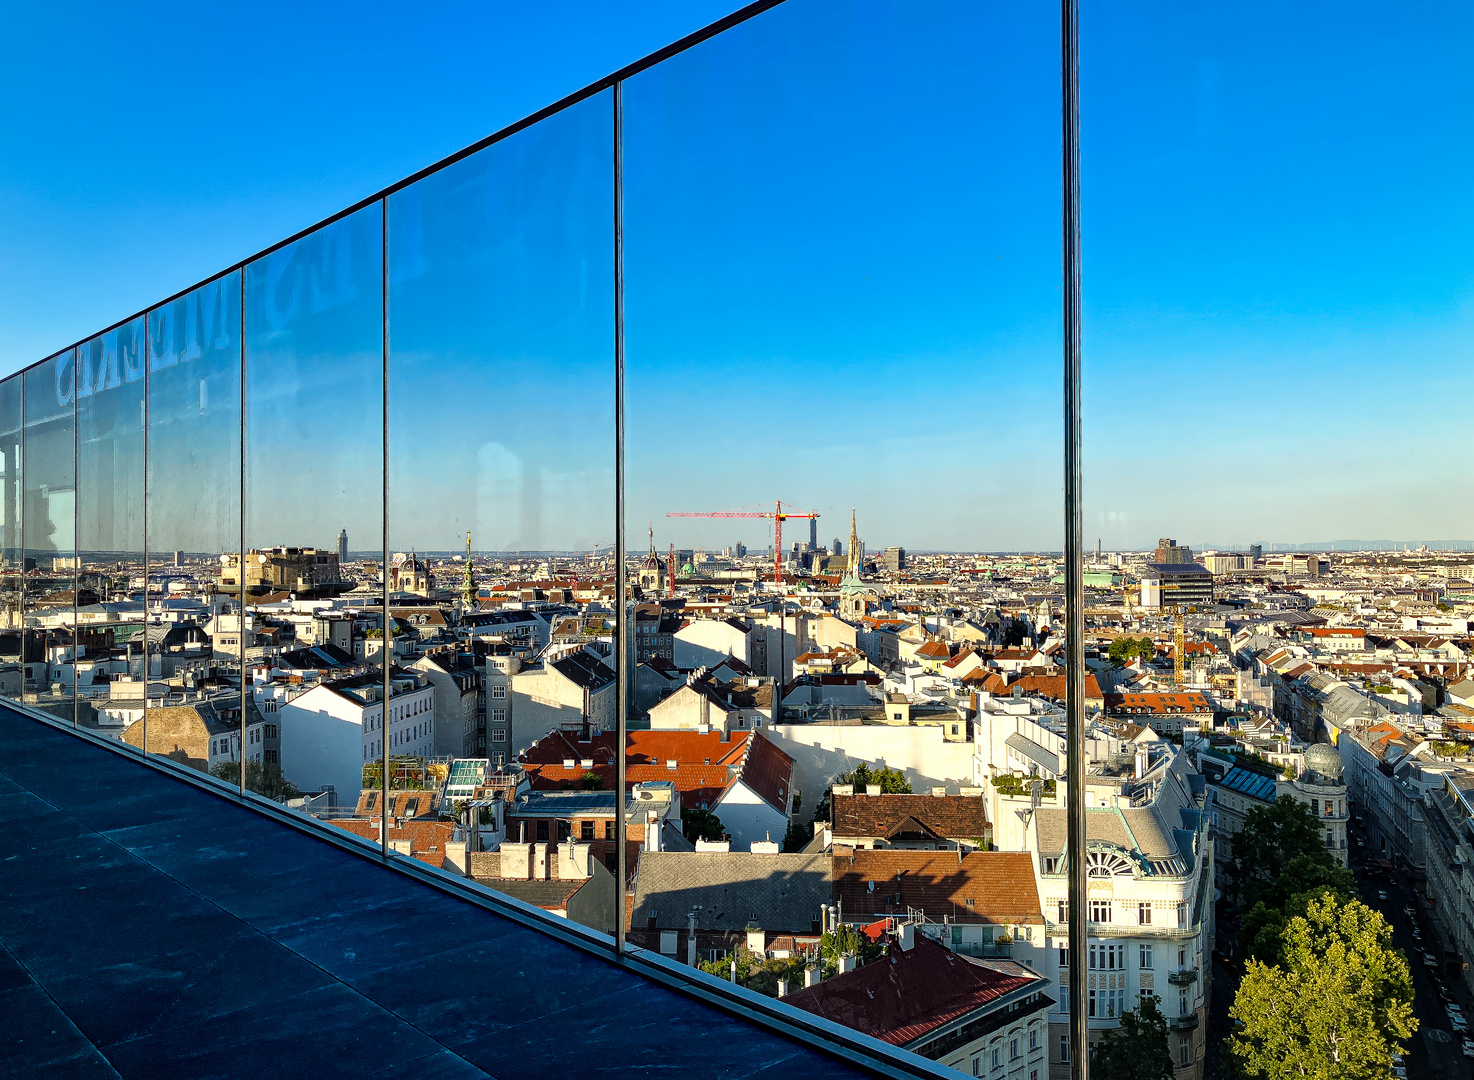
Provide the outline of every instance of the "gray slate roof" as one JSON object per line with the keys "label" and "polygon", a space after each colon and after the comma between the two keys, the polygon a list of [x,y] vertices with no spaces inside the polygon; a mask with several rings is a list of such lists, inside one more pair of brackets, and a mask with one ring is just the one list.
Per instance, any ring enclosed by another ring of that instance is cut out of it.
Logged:
{"label": "gray slate roof", "polygon": [[714,852],[645,852],[640,856],[632,914],[633,925],[644,925],[652,910],[661,928],[688,927],[687,914],[699,904],[698,928],[712,930],[742,930],[754,916],[757,925],[772,933],[809,933],[823,906],[832,902],[832,861],[827,855],[795,853],[765,854]]}

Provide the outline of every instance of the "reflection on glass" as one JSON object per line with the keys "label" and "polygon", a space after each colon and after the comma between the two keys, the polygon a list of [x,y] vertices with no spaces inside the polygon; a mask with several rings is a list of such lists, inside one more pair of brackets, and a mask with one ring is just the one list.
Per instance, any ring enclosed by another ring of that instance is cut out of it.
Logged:
{"label": "reflection on glass", "polygon": [[[382,486],[383,482],[382,209],[378,203],[251,263],[245,270],[246,466],[244,561],[226,555],[219,580],[222,592],[244,594],[247,751],[276,749],[282,774],[262,777],[267,795],[290,799],[306,796],[308,810],[341,810],[357,806],[366,766],[377,760],[383,743]],[[422,696],[390,704],[393,718],[422,707]]]}
{"label": "reflection on glass", "polygon": [[147,631],[144,553],[144,436],[145,344],[142,317],[79,346],[77,351],[76,384],[78,503],[78,565],[81,660],[78,673],[85,700],[78,706],[81,719],[120,734],[126,744],[178,758],[184,751],[172,738],[154,744],[149,740],[146,709],[149,692],[162,693],[160,658]]}
{"label": "reflection on glass", "polygon": [[22,393],[22,375],[16,374],[0,383],[0,485],[0,557],[0,643],[0,694],[14,698],[21,697],[23,682],[21,662],[22,580],[20,566],[22,491],[21,469]]}
{"label": "reflection on glass", "polygon": [[[151,312],[148,317],[148,624],[162,708],[150,710],[151,748],[160,752],[165,726],[190,764],[235,785],[241,781],[241,638],[239,589],[224,580],[240,549],[241,454],[240,274],[236,271]],[[246,729],[247,780],[260,791],[262,775],[279,770],[279,745],[257,728]]]}
{"label": "reflection on glass", "polygon": [[23,698],[70,720],[73,715],[73,637],[77,498],[74,467],[73,354],[69,351],[23,372],[22,499],[21,523],[22,551],[20,563],[23,616],[21,670]]}
{"label": "reflection on glass", "polygon": [[[615,913],[612,757],[614,714],[613,610],[606,592],[614,527],[613,192],[612,94],[606,91],[412,185],[389,198],[390,525],[392,612],[402,629],[396,659],[433,688],[432,754],[458,771],[442,809],[458,820],[445,839],[469,844],[470,876],[493,889],[544,904],[550,878],[568,883],[558,908],[574,920],[612,934]],[[603,741],[602,765],[579,779],[574,797],[515,796],[507,803],[518,749],[567,729]]]}
{"label": "reflection on glass", "polygon": [[[974,695],[1026,638],[1042,644],[1059,608],[1060,497],[1058,16],[1053,10],[963,3],[785,3],[624,83],[628,570],[637,600],[628,778],[645,795],[630,834],[640,845],[628,940],[763,992],[818,1012],[824,985],[844,979],[861,1002],[876,950],[857,928],[917,914],[914,949],[896,947],[894,978],[913,981],[932,949],[1014,959],[1044,990],[1054,975],[1036,889],[1018,817],[976,786],[973,733],[993,721]],[[1053,998],[1046,994],[991,1024],[1021,1075],[1047,1072]],[[973,1075],[989,1071],[985,1037],[926,1044],[921,1053]],[[997,722],[1062,726],[1058,704],[1034,696]],[[983,899],[990,874],[1004,875],[1030,899],[1004,916]],[[577,773],[538,748],[539,786]],[[860,852],[861,873],[832,858],[849,845],[886,849]],[[788,904],[770,901],[773,878],[784,880]],[[1002,751],[982,769],[1013,770]]]}

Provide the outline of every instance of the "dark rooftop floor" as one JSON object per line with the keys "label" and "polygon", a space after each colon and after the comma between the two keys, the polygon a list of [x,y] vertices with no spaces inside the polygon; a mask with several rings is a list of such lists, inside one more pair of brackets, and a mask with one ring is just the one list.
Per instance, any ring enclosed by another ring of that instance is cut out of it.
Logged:
{"label": "dark rooftop floor", "polygon": [[870,1075],[617,965],[117,753],[0,705],[0,1077],[143,1077],[480,1078],[637,1076],[818,1079]]}

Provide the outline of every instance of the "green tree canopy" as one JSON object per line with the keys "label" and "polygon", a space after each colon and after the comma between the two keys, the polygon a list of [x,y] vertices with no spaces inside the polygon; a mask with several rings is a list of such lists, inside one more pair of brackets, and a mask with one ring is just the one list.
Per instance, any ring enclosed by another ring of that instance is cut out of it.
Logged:
{"label": "green tree canopy", "polygon": [[[882,766],[870,766],[862,762],[857,767],[836,777],[831,784],[853,784],[858,791],[869,785],[880,785],[882,794],[913,794],[910,783],[899,769]],[[814,821],[831,821],[831,791],[826,791],[815,811]]]}
{"label": "green tree canopy", "polygon": [[1123,636],[1114,640],[1108,648],[1108,658],[1115,667],[1123,667],[1138,657],[1148,661],[1156,656],[1156,646],[1151,636],[1144,636],[1138,639]]}
{"label": "green tree canopy", "polygon": [[1175,1072],[1169,1044],[1167,1024],[1154,995],[1143,998],[1137,1011],[1122,1013],[1119,1028],[1106,1031],[1092,1049],[1090,1059],[1090,1074],[1094,1080],[1173,1080]]}
{"label": "green tree canopy", "polygon": [[605,789],[604,780],[598,775],[590,771],[586,771],[580,779],[580,786],[582,790],[589,791],[597,791]]}
{"label": "green tree canopy", "polygon": [[1283,867],[1303,856],[1327,864],[1336,863],[1326,848],[1321,825],[1306,803],[1281,795],[1269,806],[1253,808],[1246,814],[1243,827],[1232,839],[1233,857],[1228,876],[1230,894],[1252,908]]}
{"label": "green tree canopy", "polygon": [[1380,913],[1356,900],[1344,902],[1329,894],[1309,902],[1304,915],[1290,919],[1282,934],[1280,966],[1272,966],[1250,959],[1229,1014],[1241,1027],[1228,1041],[1229,1050],[1247,1076],[1275,1080],[1386,1080],[1392,1056],[1419,1026],[1412,1012],[1413,988],[1405,956],[1392,945],[1391,930]]}
{"label": "green tree canopy", "polygon": [[722,823],[717,815],[708,810],[683,807],[681,813],[683,835],[689,840],[719,841],[725,838],[727,834]]}
{"label": "green tree canopy", "polygon": [[820,954],[825,970],[825,977],[829,977],[838,970],[839,961],[844,956],[852,955],[858,957],[860,964],[872,962],[883,954],[885,947],[871,942],[851,926],[841,924],[832,930],[824,932],[820,940]]}
{"label": "green tree canopy", "polygon": [[788,979],[790,989],[796,989],[802,985],[803,972],[808,962],[804,956],[796,956],[784,959],[763,957],[740,946],[732,955],[715,960],[698,962],[700,970],[723,979],[730,979],[733,960],[737,963],[737,981],[749,988],[772,997],[776,997],[778,978],[783,977]]}
{"label": "green tree canopy", "polygon": [[1238,938],[1244,955],[1269,965],[1281,964],[1282,958],[1282,934],[1293,918],[1304,916],[1311,902],[1329,893],[1343,903],[1356,897],[1355,881],[1350,871],[1322,852],[1298,855],[1286,863],[1273,880],[1267,883],[1256,883],[1254,904],[1244,915]]}

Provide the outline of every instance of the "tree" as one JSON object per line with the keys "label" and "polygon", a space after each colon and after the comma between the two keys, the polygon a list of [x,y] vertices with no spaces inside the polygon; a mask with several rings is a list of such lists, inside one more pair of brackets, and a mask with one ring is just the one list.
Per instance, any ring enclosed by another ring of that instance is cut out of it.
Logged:
{"label": "tree", "polygon": [[1240,1026],[1227,1046],[1247,1076],[1273,1080],[1386,1080],[1393,1055],[1419,1026],[1412,1012],[1413,988],[1405,956],[1392,946],[1391,930],[1380,913],[1355,900],[1344,902],[1330,894],[1309,902],[1304,915],[1290,919],[1281,937],[1282,964],[1273,966],[1250,959],[1229,1014]]}
{"label": "tree", "polygon": [[1096,1080],[1173,1080],[1175,1072],[1169,1043],[1167,1023],[1158,1006],[1158,997],[1148,996],[1142,999],[1138,1011],[1122,1013],[1119,1028],[1106,1031],[1091,1051],[1090,1074]]}
{"label": "tree", "polygon": [[829,977],[838,970],[839,963],[842,957],[852,955],[858,957],[860,964],[868,963],[880,957],[885,947],[871,942],[851,926],[840,924],[832,930],[824,932],[820,940],[820,956],[825,969],[825,977]]}
{"label": "tree", "polygon": [[715,960],[698,962],[700,970],[723,979],[731,979],[732,961],[736,961],[738,982],[756,991],[773,997],[777,997],[777,982],[780,977],[787,977],[791,989],[802,985],[802,974],[809,961],[802,955],[784,959],[767,959],[740,946],[731,955]]}
{"label": "tree", "polygon": [[582,790],[589,791],[597,791],[604,790],[605,786],[604,780],[595,773],[588,771],[583,774],[580,781],[580,786]]}
{"label": "tree", "polygon": [[1243,827],[1232,839],[1233,855],[1228,882],[1232,896],[1252,907],[1282,867],[1298,857],[1307,856],[1329,863],[1334,861],[1327,851],[1321,825],[1306,803],[1281,795],[1269,806],[1253,808],[1246,814]]}
{"label": "tree", "polygon": [[[852,784],[858,792],[870,785],[879,785],[883,794],[913,794],[910,783],[899,769],[881,766],[872,767],[862,762],[855,768],[836,777],[831,784]],[[831,820],[831,791],[826,791],[815,812],[814,821]]]}
{"label": "tree", "polygon": [[1138,657],[1144,660],[1154,659],[1157,650],[1153,639],[1149,636],[1134,639],[1126,635],[1114,640],[1108,648],[1108,657],[1112,665],[1119,668],[1128,664]]}
{"label": "tree", "polygon": [[723,825],[717,815],[705,809],[683,807],[681,813],[683,835],[689,840],[719,841],[727,836]]}
{"label": "tree", "polygon": [[[246,764],[245,783],[248,790],[278,801],[301,796],[301,791],[291,781],[285,778],[279,764],[271,763],[263,764],[256,760],[248,760]],[[210,768],[210,774],[228,784],[239,786],[240,781],[240,765],[236,762],[221,762]]]}
{"label": "tree", "polygon": [[1287,863],[1270,883],[1256,885],[1256,902],[1244,915],[1238,938],[1244,955],[1268,965],[1278,965],[1282,959],[1282,934],[1293,918],[1304,916],[1311,902],[1329,894],[1344,902],[1356,898],[1356,888],[1353,874],[1333,859],[1321,853],[1298,855]]}

